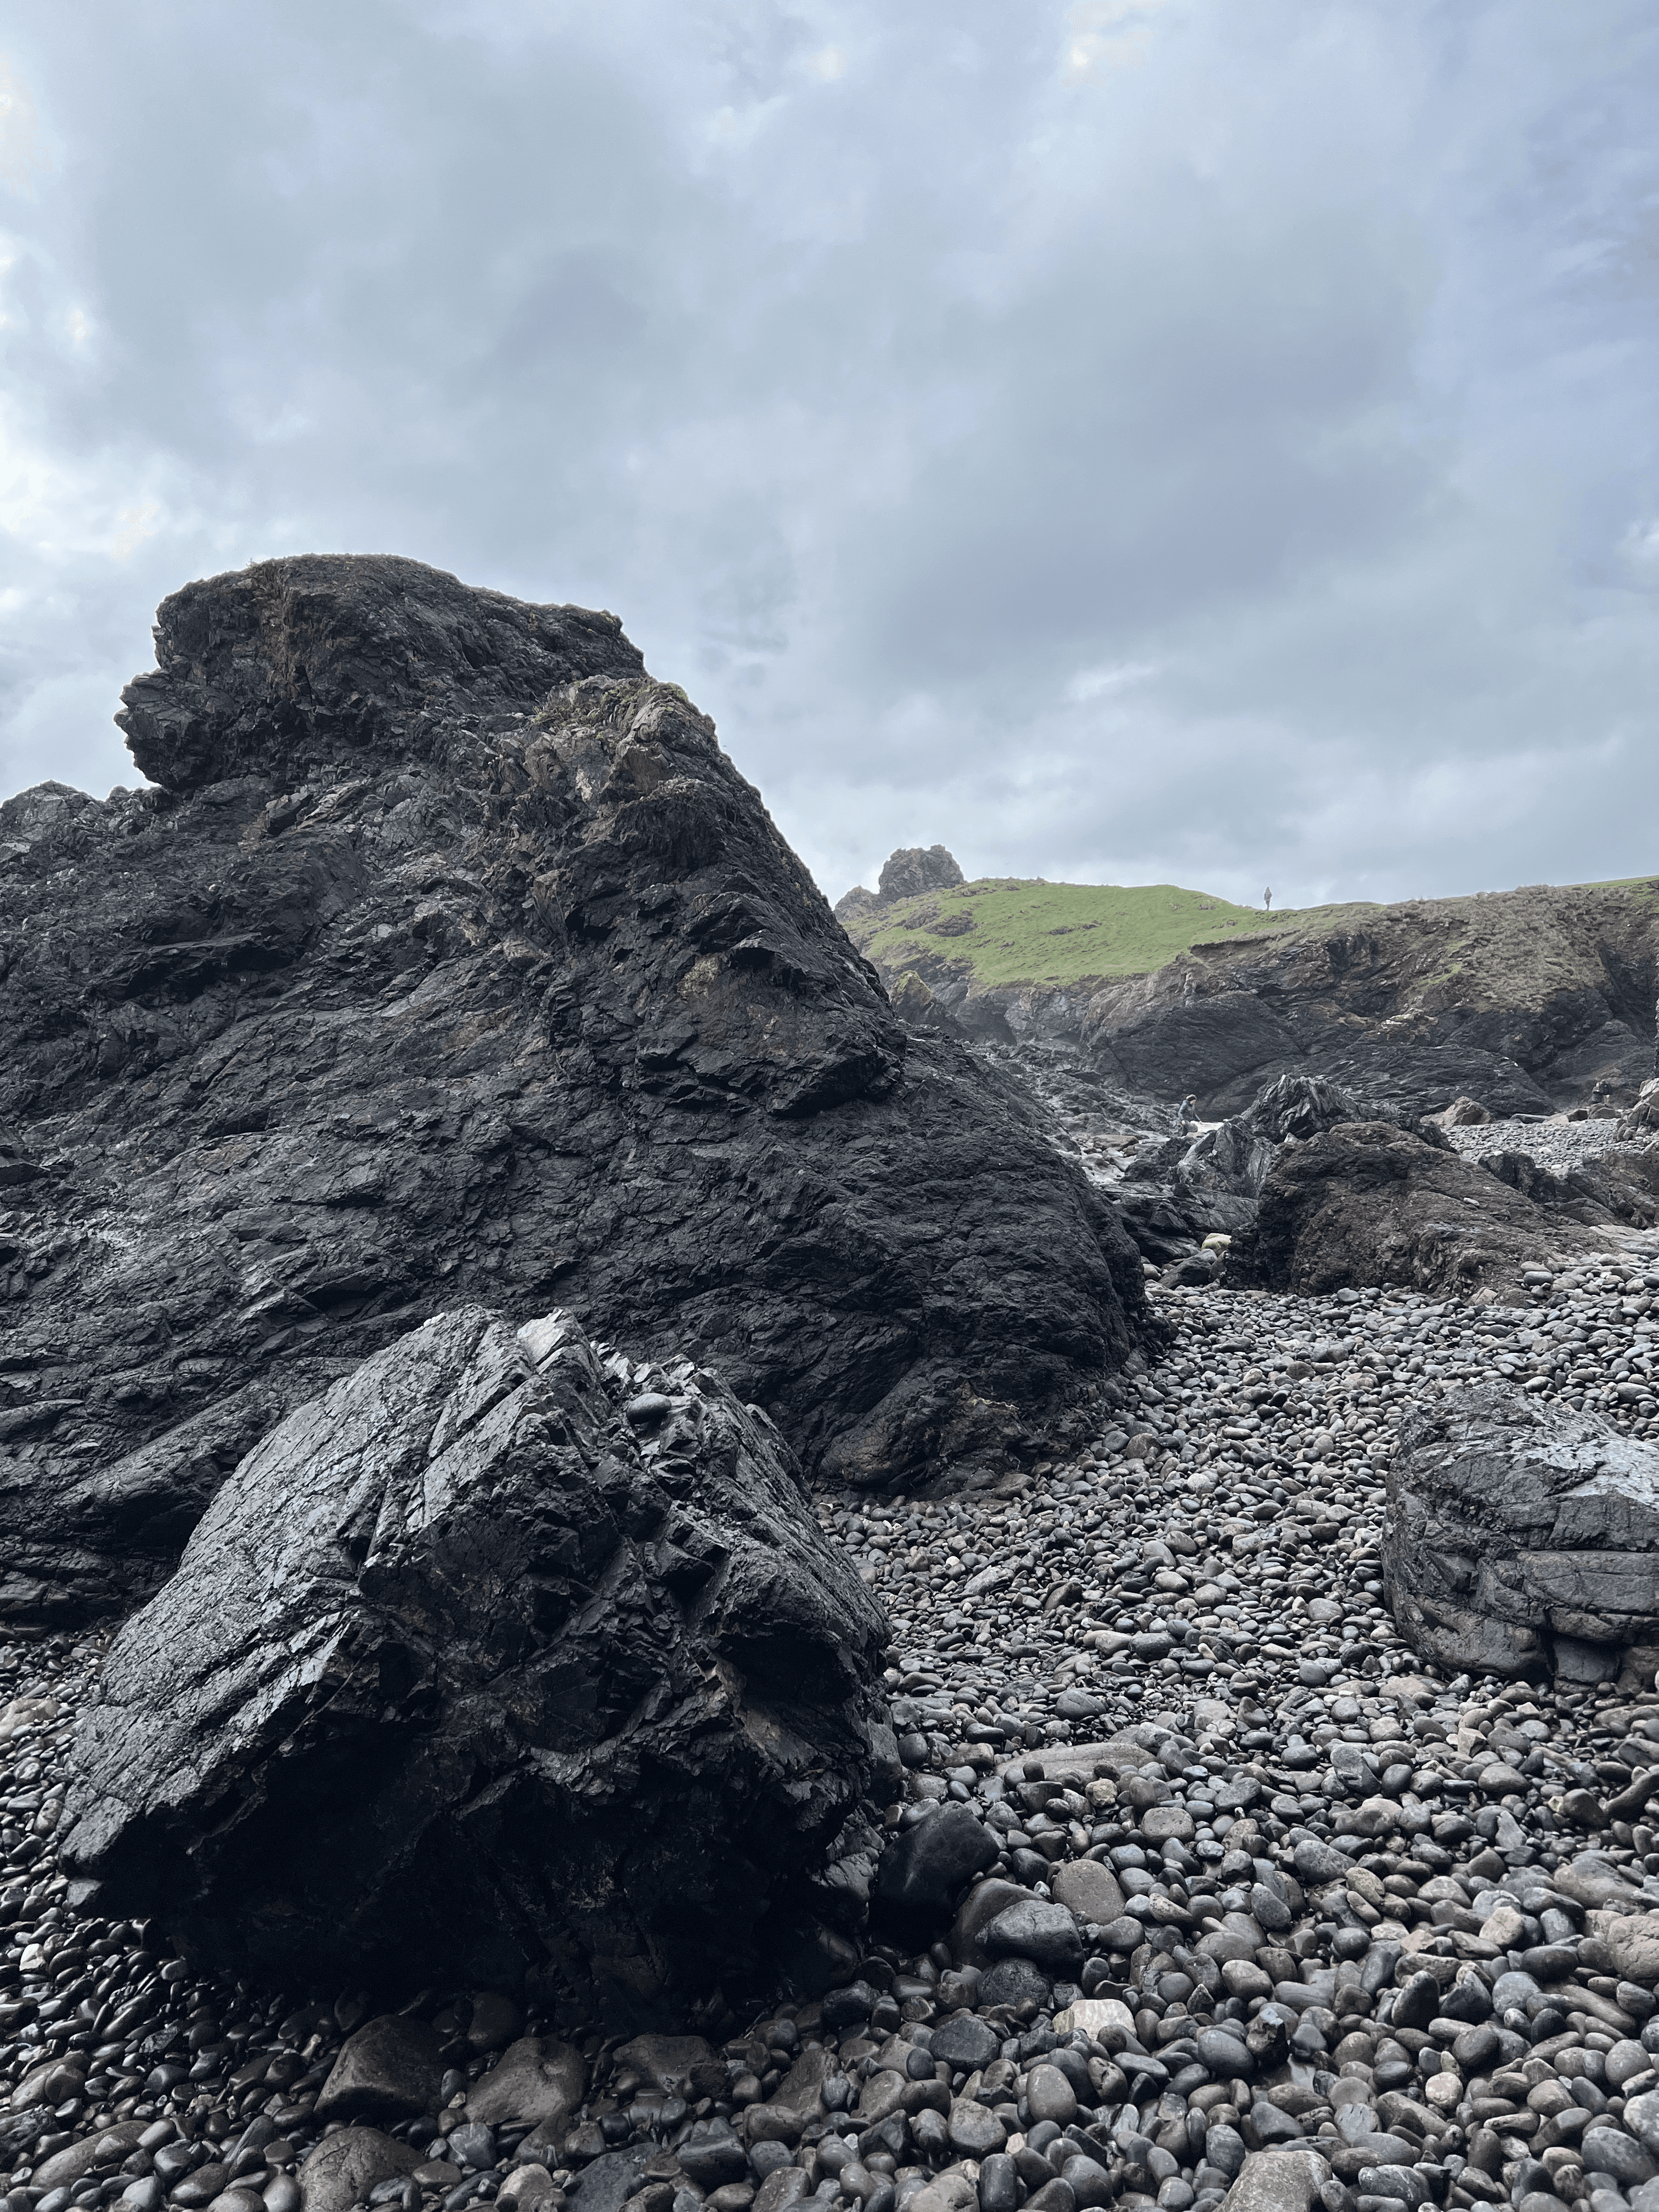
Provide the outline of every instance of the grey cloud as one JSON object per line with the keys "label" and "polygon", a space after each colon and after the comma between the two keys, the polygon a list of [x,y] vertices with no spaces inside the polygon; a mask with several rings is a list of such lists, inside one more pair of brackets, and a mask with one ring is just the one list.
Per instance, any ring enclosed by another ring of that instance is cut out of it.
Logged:
{"label": "grey cloud", "polygon": [[1184,879],[1297,900],[1632,872],[1650,863],[1659,496],[1654,424],[1653,27],[1633,0],[1589,0],[1568,18],[1542,0],[1342,0],[1312,16],[1293,0],[896,10],[863,4],[383,4],[94,3],[33,24],[9,58],[33,95],[51,168],[0,205],[12,242],[0,289],[10,475],[0,543],[0,787],[54,774],[97,787],[133,775],[97,703],[145,660],[154,602],[187,576],[307,547],[401,550],[521,594],[613,607],[659,671],[688,685],[832,895],[900,842],[947,841],[973,871]]}

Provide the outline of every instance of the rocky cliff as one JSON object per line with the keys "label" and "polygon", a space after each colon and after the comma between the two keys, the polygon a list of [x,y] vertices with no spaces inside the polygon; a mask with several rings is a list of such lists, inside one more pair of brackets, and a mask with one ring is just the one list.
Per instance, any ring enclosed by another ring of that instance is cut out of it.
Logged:
{"label": "rocky cliff", "polygon": [[0,1522],[7,1551],[0,1605],[14,1617],[77,1617],[155,1588],[229,1468],[284,1413],[438,1309],[474,1300],[523,1317],[557,1303],[639,1358],[683,1352],[773,1415],[805,1459],[858,1482],[929,1486],[1026,1461],[1131,1351],[1144,1318],[1139,1261],[1103,1200],[1047,1141],[1024,1089],[947,1040],[911,1037],[703,717],[675,686],[653,682],[613,616],[516,602],[403,560],[313,556],[268,563],[186,587],[160,610],[155,671],[130,685],[120,720],[150,787],[96,802],[49,787],[0,810]]}
{"label": "rocky cliff", "polygon": [[1419,1115],[1470,1094],[1497,1114],[1540,1113],[1599,1098],[1627,1102],[1653,1070],[1659,883],[1645,881],[1318,910],[1288,918],[1249,914],[1172,887],[965,885],[847,915],[848,930],[890,982],[908,973],[927,986],[939,1009],[973,1036],[1070,1047],[1122,1088],[1170,1101],[1195,1091],[1206,1117],[1238,1112],[1263,1085],[1287,1074],[1316,1074]]}

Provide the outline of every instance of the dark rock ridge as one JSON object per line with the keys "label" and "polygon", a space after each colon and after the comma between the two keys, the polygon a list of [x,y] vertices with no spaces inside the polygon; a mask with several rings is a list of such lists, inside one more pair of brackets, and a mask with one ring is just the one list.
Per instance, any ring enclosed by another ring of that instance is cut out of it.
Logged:
{"label": "dark rock ridge", "polygon": [[1590,1231],[1539,1206],[1480,1167],[1392,1123],[1340,1123],[1306,1143],[1282,1149],[1261,1189],[1255,1223],[1235,1236],[1225,1262],[1226,1279],[1239,1286],[1316,1294],[1347,1287],[1394,1285],[1457,1295],[1517,1287],[1523,1271],[1547,1253],[1586,1252],[1598,1248]]}
{"label": "dark rock ridge", "polygon": [[886,1621],[848,1561],[818,1532],[787,1446],[716,1377],[684,1361],[665,1370],[599,1354],[568,1314],[525,1326],[474,1307],[438,1316],[283,1421],[221,1487],[169,1584],[118,1632],[75,1741],[61,1859],[100,1914],[157,1917],[191,1952],[222,1969],[307,1983],[359,1974],[395,1990],[441,1980],[574,1988],[616,2020],[665,2021],[796,1975],[822,1981],[853,1963],[878,1848],[863,1803],[885,1801],[901,1773],[879,1683]]}
{"label": "dark rock ridge", "polygon": [[1023,1087],[944,1038],[912,1038],[711,729],[675,686],[652,682],[612,617],[516,603],[403,560],[316,557],[270,562],[186,588],[161,607],[155,672],[129,687],[124,719],[137,759],[162,786],[94,801],[45,787],[0,811],[0,1612],[71,1620],[124,1606],[158,1587],[215,1486],[264,1427],[437,1309],[477,1297],[523,1316],[562,1303],[598,1334],[718,1367],[744,1401],[763,1404],[810,1462],[857,1482],[920,1486],[979,1478],[1028,1460],[1128,1353],[1145,1317],[1138,1261],[1104,1202],[1053,1148]]}
{"label": "dark rock ridge", "polygon": [[1216,1233],[1231,1235],[1248,1229],[1255,1222],[1258,1198],[1285,1146],[1307,1142],[1344,1122],[1377,1121],[1404,1127],[1434,1147],[1450,1150],[1441,1131],[1407,1111],[1360,1097],[1317,1077],[1291,1074],[1265,1087],[1248,1109],[1192,1138],[1182,1133],[1139,1151],[1126,1170],[1120,1202],[1127,1226],[1147,1256],[1163,1260],[1175,1255],[1169,1247]]}
{"label": "dark rock ridge", "polygon": [[1553,1670],[1576,1682],[1611,1679],[1628,1662],[1635,1687],[1650,1687],[1659,1657],[1659,1451],[1593,1414],[1532,1407],[1505,1390],[1481,1387],[1457,1393],[1419,1412],[1403,1426],[1388,1481],[1382,1557],[1388,1593],[1398,1627],[1425,1656],[1446,1669],[1540,1678]]}

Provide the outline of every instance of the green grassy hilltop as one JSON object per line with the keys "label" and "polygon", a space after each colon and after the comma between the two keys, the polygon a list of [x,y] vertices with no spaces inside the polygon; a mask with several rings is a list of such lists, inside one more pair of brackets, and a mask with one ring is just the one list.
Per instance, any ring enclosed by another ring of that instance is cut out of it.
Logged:
{"label": "green grassy hilltop", "polygon": [[925,955],[963,963],[985,988],[1025,982],[1056,984],[1150,973],[1198,942],[1236,943],[1316,922],[1335,927],[1377,908],[1362,904],[1265,914],[1173,884],[1136,886],[1069,884],[1016,879],[988,879],[921,894],[859,918],[853,931],[862,949],[885,968],[902,970]]}
{"label": "green grassy hilltop", "polygon": [[1053,986],[1150,974],[1194,946],[1226,952],[1267,938],[1310,933],[1319,937],[1378,921],[1428,923],[1438,929],[1448,973],[1455,973],[1466,928],[1483,939],[1495,924],[1509,938],[1524,922],[1523,934],[1536,926],[1535,894],[1545,893],[1552,908],[1577,895],[1632,892],[1644,907],[1653,905],[1659,886],[1651,877],[1440,900],[1346,903],[1266,913],[1179,885],[1073,884],[1022,879],[987,879],[920,894],[851,917],[848,930],[861,950],[890,974],[945,962],[983,988],[1033,984]]}

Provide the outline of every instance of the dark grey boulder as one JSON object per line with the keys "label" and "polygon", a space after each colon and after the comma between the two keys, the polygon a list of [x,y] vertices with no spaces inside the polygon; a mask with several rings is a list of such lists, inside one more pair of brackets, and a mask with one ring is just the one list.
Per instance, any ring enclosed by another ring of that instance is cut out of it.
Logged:
{"label": "dark grey boulder", "polygon": [[316,2112],[321,2122],[340,2119],[402,2119],[439,2110],[439,2092],[445,2068],[437,2036],[426,2021],[391,2014],[368,2021],[347,2039],[317,2099]]}
{"label": "dark grey boulder", "polygon": [[974,1875],[995,1862],[999,1847],[982,1822],[964,1805],[950,1803],[890,1842],[882,1856],[873,1893],[874,1916],[878,1925],[903,1942],[922,1945],[950,1923],[958,1897]]}
{"label": "dark grey boulder", "polygon": [[591,2161],[577,2173],[571,2189],[571,2198],[582,2212],[617,2212],[641,2188],[650,2153],[647,2147],[636,2147],[605,2153]]}
{"label": "dark grey boulder", "polygon": [[1074,1917],[1066,1907],[1032,1897],[1005,1908],[983,1930],[980,1940],[986,1953],[994,1959],[1020,1956],[1032,1960],[1053,1975],[1072,1978],[1081,1968],[1084,1955],[1081,1937]]}
{"label": "dark grey boulder", "polygon": [[[1615,1675],[1627,1654],[1659,1645],[1659,1448],[1626,1436],[1596,1416],[1529,1402],[1496,1388],[1456,1391],[1404,1423],[1388,1483],[1382,1554],[1385,1583],[1399,1629],[1425,1655],[1448,1668],[1539,1679],[1558,1671],[1582,1680]],[[1659,1650],[1643,1667],[1650,1677]]]}
{"label": "dark grey boulder", "polygon": [[1000,2053],[1001,2039],[990,2025],[973,2014],[963,2012],[945,2021],[933,2031],[929,2048],[933,2057],[963,2071],[970,2072],[987,2065]]}
{"label": "dark grey boulder", "polygon": [[689,2179],[706,2191],[749,2178],[749,2157],[744,2145],[724,2119],[699,2124],[678,2148],[681,2166]]}
{"label": "dark grey boulder", "polygon": [[405,560],[318,556],[275,561],[187,586],[159,611],[156,670],[127,687],[124,724],[150,787],[95,800],[43,787],[0,810],[0,1315],[13,1389],[0,1409],[0,1618],[66,1623],[125,1611],[161,1586],[217,1485],[259,1433],[429,1314],[477,1299],[523,1321],[557,1303],[656,1357],[690,1352],[776,1419],[805,1459],[854,1483],[927,1486],[1030,1464],[1048,1433],[1082,1420],[1146,1324],[1139,1265],[1108,1202],[1054,1146],[1026,1088],[945,1037],[912,1035],[703,718],[674,685],[653,681],[613,616],[516,602]]}
{"label": "dark grey boulder", "polygon": [[984,1976],[978,1993],[981,2008],[988,2010],[1000,2006],[1016,2007],[1029,2002],[1042,2010],[1051,2005],[1053,1991],[1051,1979],[1031,1960],[1024,1957],[1006,1957],[998,1961]]}
{"label": "dark grey boulder", "polygon": [[239,1468],[208,1510],[173,1582],[118,1633],[76,1736],[63,1861],[100,1911],[155,1917],[191,1951],[226,1970],[401,1988],[443,1979],[583,1990],[616,2019],[653,2025],[793,1974],[822,1983],[863,1919],[878,1845],[863,1807],[896,1787],[899,1769],[878,1687],[884,1620],[851,1567],[817,1531],[788,1449],[715,1377],[684,1361],[666,1369],[599,1355],[569,1316],[552,1315],[520,1330],[477,1307],[434,1318],[285,1421]]}
{"label": "dark grey boulder", "polygon": [[384,2180],[410,2173],[420,2161],[419,2154],[408,2145],[370,2127],[348,2127],[324,2138],[299,2171],[303,2212],[347,2212],[347,2208],[367,2198],[370,2191]]}
{"label": "dark grey boulder", "polygon": [[1316,1296],[1343,1288],[1395,1285],[1443,1295],[1468,1296],[1482,1286],[1518,1293],[1523,1271],[1543,1255],[1595,1249],[1590,1231],[1540,1207],[1462,1157],[1389,1121],[1340,1123],[1305,1143],[1281,1148],[1261,1188],[1255,1224],[1234,1237],[1223,1273],[1229,1285]]}

